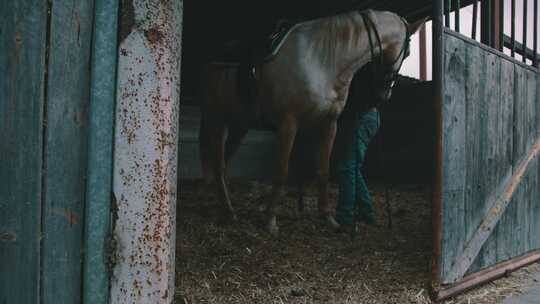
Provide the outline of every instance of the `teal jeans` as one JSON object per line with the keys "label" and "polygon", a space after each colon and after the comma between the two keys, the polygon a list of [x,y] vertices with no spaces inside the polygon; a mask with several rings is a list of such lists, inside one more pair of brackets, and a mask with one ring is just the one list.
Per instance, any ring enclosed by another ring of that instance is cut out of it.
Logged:
{"label": "teal jeans", "polygon": [[339,197],[336,209],[336,220],[341,224],[351,224],[355,221],[364,221],[368,223],[374,223],[374,211],[372,198],[367,187],[365,179],[361,171],[369,143],[380,127],[380,117],[378,111],[369,111],[367,112],[359,112],[345,113],[338,130],[338,138],[341,142],[338,149],[337,170],[339,189]]}

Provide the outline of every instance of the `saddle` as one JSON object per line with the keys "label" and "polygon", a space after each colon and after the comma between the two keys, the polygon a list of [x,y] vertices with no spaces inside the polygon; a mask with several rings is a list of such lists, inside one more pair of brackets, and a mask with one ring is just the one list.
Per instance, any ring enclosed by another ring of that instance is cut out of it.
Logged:
{"label": "saddle", "polygon": [[255,67],[260,64],[269,61],[275,57],[291,32],[295,28],[296,24],[283,20],[277,22],[273,30],[261,39],[252,39],[244,41],[233,41],[226,45],[223,53],[218,56],[217,60],[221,62],[230,63],[239,65],[238,72],[237,83],[241,101],[247,111],[253,114],[252,116],[253,120],[252,124],[259,129],[269,129],[271,130],[276,129],[260,115],[259,106],[256,102],[256,78]]}
{"label": "saddle", "polygon": [[271,60],[277,53],[296,24],[290,22],[285,20],[281,20],[276,23],[274,28],[270,33],[264,34],[262,38],[258,38],[241,41],[237,40],[227,43],[223,53],[218,55],[218,60],[222,62],[231,63],[242,63],[248,60],[256,63],[260,63]]}

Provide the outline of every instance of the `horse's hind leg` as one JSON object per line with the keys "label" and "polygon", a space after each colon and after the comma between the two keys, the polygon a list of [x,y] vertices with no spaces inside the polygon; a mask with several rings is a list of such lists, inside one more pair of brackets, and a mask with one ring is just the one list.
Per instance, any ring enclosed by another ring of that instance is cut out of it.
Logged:
{"label": "horse's hind leg", "polygon": [[276,235],[279,229],[277,225],[276,210],[279,201],[283,196],[288,174],[289,159],[292,149],[297,131],[296,120],[292,117],[288,117],[281,122],[278,134],[278,153],[277,164],[273,182],[272,192],[270,200],[268,204],[267,210],[269,218],[267,228],[271,234]]}
{"label": "horse's hind leg", "polygon": [[226,219],[236,221],[236,215],[232,206],[225,178],[225,150],[225,134],[226,128],[224,124],[217,124],[208,129],[208,143],[210,155],[210,160],[211,168],[214,173],[219,199],[224,203],[225,211],[224,215]]}
{"label": "horse's hind leg", "polygon": [[230,167],[231,159],[238,149],[243,139],[248,132],[248,128],[243,126],[239,127],[240,126],[229,126],[227,140],[225,144],[225,156],[226,176],[229,176]]}
{"label": "horse's hind leg", "polygon": [[212,170],[212,167],[210,155],[213,152],[209,151],[210,149],[210,143],[209,122],[204,112],[201,115],[200,127],[199,132],[199,155],[200,159],[203,178],[206,184],[210,184],[214,178]]}
{"label": "horse's hind leg", "polygon": [[330,158],[336,133],[337,126],[336,125],[336,121],[330,121],[328,125],[322,131],[322,140],[320,143],[318,178],[319,187],[318,200],[318,205],[319,215],[331,228],[335,229],[339,228],[339,225],[332,215],[328,201],[329,170]]}

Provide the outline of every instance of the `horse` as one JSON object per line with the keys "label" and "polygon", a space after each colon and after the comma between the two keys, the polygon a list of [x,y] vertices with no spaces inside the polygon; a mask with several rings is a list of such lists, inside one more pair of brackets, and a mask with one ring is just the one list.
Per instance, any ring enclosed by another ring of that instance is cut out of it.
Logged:
{"label": "horse", "polygon": [[299,23],[292,28],[278,51],[271,59],[256,62],[250,70],[255,79],[251,88],[253,102],[247,106],[244,100],[246,95],[238,84],[241,64],[214,62],[207,64],[203,72],[203,94],[201,103],[200,142],[200,157],[205,183],[216,182],[219,199],[224,203],[225,216],[233,221],[237,219],[226,184],[226,172],[232,157],[248,130],[262,121],[274,128],[277,135],[277,147],[271,194],[266,207],[268,232],[273,235],[278,234],[277,208],[283,196],[288,176],[290,155],[298,130],[318,134],[318,167],[317,171],[318,189],[318,213],[323,222],[333,228],[339,227],[330,209],[328,199],[329,165],[338,119],[345,105],[351,80],[356,71],[369,62],[375,62],[373,81],[377,97],[382,100],[389,100],[399,70],[409,51],[409,38],[424,24],[425,19],[410,24],[394,12],[367,10],[349,12]]}

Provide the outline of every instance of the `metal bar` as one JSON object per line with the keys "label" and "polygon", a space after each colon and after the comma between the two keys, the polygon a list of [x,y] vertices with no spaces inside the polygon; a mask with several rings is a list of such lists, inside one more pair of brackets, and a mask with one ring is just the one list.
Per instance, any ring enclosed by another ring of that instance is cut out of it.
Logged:
{"label": "metal bar", "polygon": [[[522,54],[523,46],[522,44],[518,42],[514,42],[515,44],[516,51],[515,52],[523,56],[527,55],[527,58],[532,60],[534,57],[535,52],[529,48],[525,48],[526,50],[526,54]],[[512,41],[510,37],[505,35],[504,38],[504,45],[507,47],[511,47],[512,45]],[[539,54],[537,52],[537,58],[540,58]]]}
{"label": "metal bar", "polygon": [[538,45],[537,47],[538,41],[538,0],[534,0],[534,14],[533,18],[534,22],[533,44],[534,42],[533,49],[533,66],[538,67],[538,62],[537,51]]}
{"label": "metal bar", "polygon": [[473,3],[473,7],[472,26],[472,31],[471,35],[473,40],[476,40],[477,28],[478,7],[478,0],[475,0]]}
{"label": "metal bar", "polygon": [[450,16],[451,4],[451,0],[444,0],[444,25],[449,28],[450,28]]}
{"label": "metal bar", "polygon": [[455,0],[455,30],[456,32],[460,32],[460,11],[461,5],[460,0]]}
{"label": "metal bar", "polygon": [[419,52],[420,58],[420,79],[426,81],[427,79],[427,49],[426,44],[427,46],[426,40],[427,42],[426,31],[426,27],[424,24],[420,30],[419,37],[419,44],[420,48]]}
{"label": "metal bar", "polygon": [[460,282],[454,285],[442,289],[435,295],[434,300],[437,302],[443,301],[478,286],[489,282],[501,277],[505,276],[514,271],[531,264],[540,260],[540,250],[538,250],[496,265],[466,277]]}
{"label": "metal bar", "polygon": [[540,138],[527,153],[527,157],[523,160],[512,174],[511,169],[507,177],[497,189],[502,189],[502,193],[494,193],[490,198],[489,202],[490,209],[479,227],[468,241],[467,244],[451,269],[445,281],[456,282],[461,279],[475,260],[478,254],[489,237],[510,203],[521,182],[528,170],[533,160],[537,159],[540,152]]}
{"label": "metal bar", "polygon": [[516,12],[515,5],[515,1],[517,0],[511,0],[511,56],[514,57],[515,57],[515,33],[516,29],[515,10]]}
{"label": "metal bar", "polygon": [[116,84],[118,0],[95,0],[94,9],[93,43],[92,48],[90,101],[89,114],[88,163],[87,169],[84,247],[83,303],[109,304],[109,281],[105,248],[110,234],[110,214],[112,183],[112,174],[114,115]]}
{"label": "metal bar", "polygon": [[181,42],[183,1],[131,0],[124,2],[120,35],[118,70],[114,155],[113,194],[116,199],[117,218],[114,223],[115,257],[114,275],[111,279],[110,304],[129,303],[173,303],[175,291],[174,284],[177,186],[178,124],[179,109]]}
{"label": "metal bar", "polygon": [[[526,54],[527,42],[527,4],[528,0],[523,0],[523,41],[522,39],[523,47],[522,45],[523,54]],[[527,56],[523,56],[522,60],[525,64],[526,62]]]}
{"label": "metal bar", "polygon": [[433,7],[432,39],[433,43],[433,54],[432,58],[433,76],[434,92],[435,122],[436,138],[435,142],[434,173],[432,191],[432,206],[433,252],[431,263],[431,286],[432,290],[438,290],[441,280],[440,276],[441,256],[442,232],[442,172],[443,144],[442,111],[444,83],[443,84],[444,60],[444,56],[443,23],[442,19],[443,15],[443,0],[435,0]]}
{"label": "metal bar", "polygon": [[493,11],[493,15],[492,19],[493,23],[493,28],[492,35],[494,44],[494,48],[498,49],[498,50],[502,51],[503,43],[502,37],[503,27],[503,9],[504,1],[500,0],[493,0],[494,2],[492,7]]}
{"label": "metal bar", "polygon": [[499,6],[499,12],[498,10],[499,18],[499,33],[498,37],[499,41],[499,50],[502,51],[504,50],[504,2],[506,1],[502,0],[498,0]]}
{"label": "metal bar", "polygon": [[486,45],[493,47],[492,38],[492,23],[491,19],[492,17],[491,0],[481,1],[481,10],[480,14],[481,16],[480,20],[481,25],[480,29],[481,33],[481,42]]}

